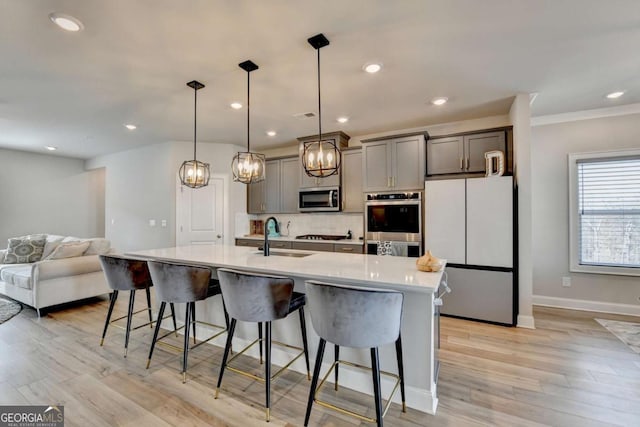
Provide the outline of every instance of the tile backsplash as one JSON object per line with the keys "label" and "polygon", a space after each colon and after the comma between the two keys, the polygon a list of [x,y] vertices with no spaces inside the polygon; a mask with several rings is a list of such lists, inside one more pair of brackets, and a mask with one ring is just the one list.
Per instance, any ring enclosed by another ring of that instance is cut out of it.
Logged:
{"label": "tile backsplash", "polygon": [[[271,216],[275,217],[279,223],[281,235],[286,236],[288,231],[290,237],[294,237],[298,235],[309,234],[321,234],[346,235],[350,229],[353,234],[353,238],[356,239],[363,236],[363,214],[333,213],[320,213],[261,215],[254,215],[238,213],[235,219],[236,228],[235,233],[236,237],[247,235],[249,232],[249,221],[253,219],[265,220]],[[289,224],[288,230],[286,225]]]}

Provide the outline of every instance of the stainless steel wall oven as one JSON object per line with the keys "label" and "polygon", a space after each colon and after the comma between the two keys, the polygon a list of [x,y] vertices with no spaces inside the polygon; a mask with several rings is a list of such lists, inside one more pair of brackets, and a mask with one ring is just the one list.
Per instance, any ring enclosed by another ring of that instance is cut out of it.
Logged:
{"label": "stainless steel wall oven", "polygon": [[422,255],[422,223],[423,209],[421,192],[367,194],[365,206],[365,234],[367,253],[372,254],[378,253],[378,242],[391,242],[392,255],[418,257]]}

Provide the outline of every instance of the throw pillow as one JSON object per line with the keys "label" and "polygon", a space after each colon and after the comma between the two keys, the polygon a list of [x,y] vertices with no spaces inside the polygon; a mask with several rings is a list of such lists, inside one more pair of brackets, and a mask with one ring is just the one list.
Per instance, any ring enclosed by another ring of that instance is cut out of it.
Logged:
{"label": "throw pillow", "polygon": [[90,242],[86,241],[84,242],[76,242],[62,243],[56,247],[50,255],[45,259],[50,260],[61,259],[82,256],[89,246]]}
{"label": "throw pillow", "polygon": [[89,248],[87,250],[83,255],[103,255],[108,253],[110,249],[110,241],[104,238],[81,238],[70,236],[64,238],[63,243],[72,242],[83,242],[87,241],[90,242]]}
{"label": "throw pillow", "polygon": [[42,258],[42,255],[46,241],[46,238],[38,238],[34,239],[26,238],[10,238],[8,241],[8,246],[4,261],[5,264],[30,263],[38,261]]}

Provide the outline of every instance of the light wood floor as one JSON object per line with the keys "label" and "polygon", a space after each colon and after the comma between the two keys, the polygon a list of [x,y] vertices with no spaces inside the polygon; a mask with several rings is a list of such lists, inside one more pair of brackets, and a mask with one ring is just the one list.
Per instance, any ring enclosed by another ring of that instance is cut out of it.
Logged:
{"label": "light wood floor", "polygon": [[[149,371],[145,367],[151,332],[146,328],[133,332],[128,358],[122,358],[123,332],[115,327],[110,331],[104,347],[98,345],[107,306],[107,301],[94,300],[89,303],[57,310],[40,319],[28,308],[0,327],[0,404],[64,404],[67,426],[110,426],[114,425],[157,426],[205,426],[302,425],[309,384],[305,376],[289,371],[272,384],[272,421],[267,425],[263,420],[263,385],[235,374],[226,374],[220,398],[214,401],[213,393],[222,351],[218,347],[204,346],[191,352],[188,383],[181,384],[179,357],[159,346]],[[568,426],[640,426],[640,357],[592,319],[596,317],[635,321],[640,319],[584,312],[539,308],[534,311],[537,330],[507,328],[443,317],[438,413],[434,417],[410,409],[405,415],[394,404],[385,419],[386,426],[462,426],[483,425],[520,426],[543,425]],[[317,406],[313,409],[311,426],[359,426],[357,421]],[[370,397],[342,389],[343,397],[356,409],[372,408]],[[127,298],[121,298],[114,314],[125,314]]]}

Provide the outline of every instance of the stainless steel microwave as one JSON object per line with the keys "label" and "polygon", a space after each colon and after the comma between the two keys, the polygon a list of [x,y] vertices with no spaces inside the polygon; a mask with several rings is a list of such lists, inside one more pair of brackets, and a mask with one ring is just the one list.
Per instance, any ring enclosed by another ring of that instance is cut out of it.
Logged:
{"label": "stainless steel microwave", "polygon": [[341,210],[341,192],[340,187],[334,187],[307,188],[299,190],[298,207],[300,212],[336,212]]}

